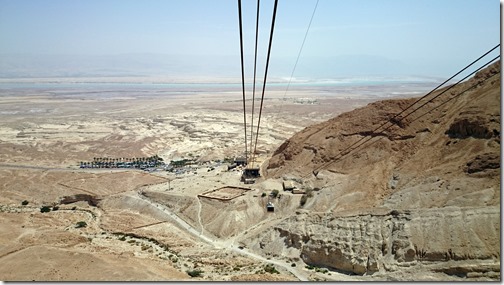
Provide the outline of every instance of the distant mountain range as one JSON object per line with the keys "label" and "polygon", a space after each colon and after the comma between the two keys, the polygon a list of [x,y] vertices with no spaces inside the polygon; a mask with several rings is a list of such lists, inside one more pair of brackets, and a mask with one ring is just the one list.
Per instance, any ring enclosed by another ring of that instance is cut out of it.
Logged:
{"label": "distant mountain range", "polygon": [[[128,54],[106,55],[39,55],[17,54],[0,54],[0,78],[29,78],[52,77],[147,77],[158,76],[184,78],[189,77],[205,77],[209,78],[224,77],[241,77],[240,59],[231,55],[209,56],[170,55],[156,54]],[[363,76],[404,76],[429,77],[422,70],[399,61],[377,56],[365,55],[347,55],[331,57],[301,57],[293,77],[313,80],[325,78]],[[276,57],[271,59],[267,78],[275,79],[290,78],[296,58]],[[250,78],[252,74],[252,56],[246,56],[246,76]],[[262,78],[264,71],[264,58],[258,58],[258,78]]]}

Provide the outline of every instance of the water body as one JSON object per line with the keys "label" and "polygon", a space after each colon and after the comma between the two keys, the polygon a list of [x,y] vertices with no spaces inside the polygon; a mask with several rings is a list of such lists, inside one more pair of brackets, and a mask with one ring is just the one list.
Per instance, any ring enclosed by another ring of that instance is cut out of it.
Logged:
{"label": "water body", "polygon": [[[21,94],[25,91],[41,91],[46,94],[72,96],[80,95],[93,96],[120,96],[131,95],[138,96],[173,95],[185,95],[190,94],[234,92],[241,93],[242,89],[241,83],[197,83],[130,82],[86,82],[84,78],[73,82],[66,79],[50,81],[33,80],[23,80],[3,80],[0,84],[0,96]],[[293,80],[289,85],[288,80],[273,80],[267,83],[266,90],[285,92],[289,86],[288,91],[310,91],[320,95],[342,94],[385,97],[406,96],[413,96],[428,92],[441,81],[437,79],[414,77],[390,77],[386,78],[374,77],[359,77],[357,78],[345,78],[314,80]],[[262,92],[262,83],[258,82],[256,86],[256,92]],[[246,92],[250,93],[252,89],[252,83],[246,83]]]}

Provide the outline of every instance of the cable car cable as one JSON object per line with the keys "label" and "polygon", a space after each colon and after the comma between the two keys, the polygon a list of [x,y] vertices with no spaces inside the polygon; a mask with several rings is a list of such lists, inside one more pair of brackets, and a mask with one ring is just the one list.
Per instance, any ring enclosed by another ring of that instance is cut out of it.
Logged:
{"label": "cable car cable", "polygon": [[264,76],[263,85],[261,98],[261,102],[260,104],[258,122],[256,135],[255,142],[254,151],[252,154],[253,160],[254,160],[257,147],[261,118],[263,106],[265,88],[266,86],[268,69],[269,65],[270,56],[272,43],[274,31],[275,22],[277,9],[278,0],[275,0],[274,5],[272,20],[268,49]]}
{"label": "cable car cable", "polygon": [[[250,152],[248,153],[252,153],[253,141],[253,135],[254,131],[253,129],[254,123],[255,101],[256,79],[257,56],[258,41],[259,27],[260,3],[260,0],[257,0],[257,4],[256,25],[255,46],[254,60],[253,83],[253,90],[252,105],[251,126],[250,150]],[[251,166],[253,167],[253,159],[251,162]]]}
{"label": "cable car cable", "polygon": [[[348,147],[341,151],[337,154],[335,159],[321,166],[317,167],[314,171],[324,168],[337,161],[349,153],[353,151],[374,137],[369,138],[363,137],[356,142],[352,144]],[[483,65],[476,70],[472,72],[468,75],[442,92],[426,102],[411,112],[397,120],[396,123],[401,121],[427,104],[437,98],[463,81],[483,68],[487,66],[501,56],[499,55]],[[390,121],[395,118],[405,111],[410,108],[417,103],[423,98],[432,93],[437,89],[445,83],[443,83],[413,103],[377,128],[371,132],[375,133],[378,129],[392,122]],[[499,46],[500,44],[495,47],[477,59],[460,71],[455,75],[450,78],[452,78],[459,74],[473,64],[478,61]],[[393,126],[393,123],[380,132],[384,132]],[[354,147],[356,144],[360,142],[365,139],[367,140]],[[451,79],[448,79],[446,82]]]}
{"label": "cable car cable", "polygon": [[245,140],[245,161],[249,160],[248,159],[247,150],[248,150],[247,145],[247,129],[246,119],[245,98],[245,87],[244,66],[244,61],[243,42],[242,21],[241,4],[241,0],[238,0],[239,23],[240,42],[241,62],[241,73],[242,81],[243,113],[244,126]]}

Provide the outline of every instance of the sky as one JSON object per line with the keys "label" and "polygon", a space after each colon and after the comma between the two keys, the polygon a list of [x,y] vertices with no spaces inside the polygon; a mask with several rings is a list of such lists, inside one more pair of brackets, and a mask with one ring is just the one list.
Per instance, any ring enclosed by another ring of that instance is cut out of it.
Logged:
{"label": "sky", "polygon": [[[104,75],[134,76],[157,75],[240,76],[240,56],[237,0],[0,0],[0,77],[17,76],[81,76]],[[500,4],[498,0],[319,0],[307,38],[294,74],[295,78],[326,78],[352,76],[419,76],[448,77],[500,42]],[[279,0],[271,54],[269,76],[288,79],[291,74],[317,0]],[[242,0],[244,44],[247,77],[252,73],[255,30],[256,1]],[[261,0],[258,73],[263,75],[274,0]]]}

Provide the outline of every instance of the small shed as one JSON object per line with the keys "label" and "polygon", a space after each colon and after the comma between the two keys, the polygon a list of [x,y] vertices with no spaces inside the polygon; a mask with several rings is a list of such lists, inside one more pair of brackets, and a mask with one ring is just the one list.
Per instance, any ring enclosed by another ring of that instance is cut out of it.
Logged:
{"label": "small shed", "polygon": [[307,192],[303,189],[300,189],[296,188],[292,190],[292,193],[295,194],[304,194]]}
{"label": "small shed", "polygon": [[270,202],[269,201],[266,205],[266,208],[268,212],[274,212],[274,204]]}
{"label": "small shed", "polygon": [[295,188],[296,190],[296,186],[293,181],[283,181],[283,187],[284,191],[293,191]]}

